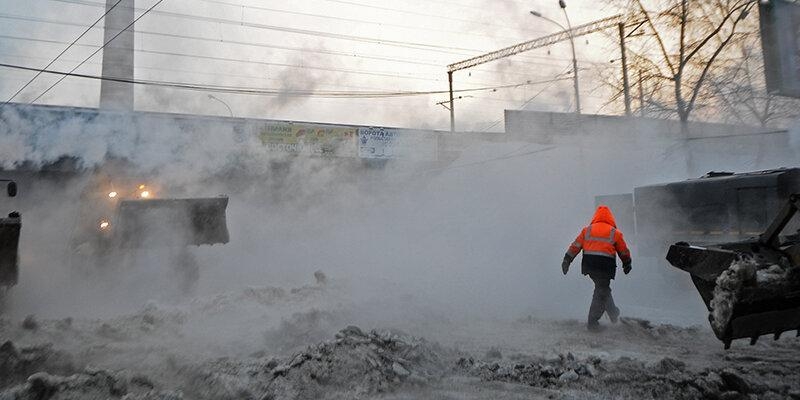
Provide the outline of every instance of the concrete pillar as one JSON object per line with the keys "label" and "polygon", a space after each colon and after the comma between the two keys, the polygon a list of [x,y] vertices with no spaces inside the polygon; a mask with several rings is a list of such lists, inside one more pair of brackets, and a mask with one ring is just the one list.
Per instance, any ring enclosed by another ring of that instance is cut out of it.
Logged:
{"label": "concrete pillar", "polygon": [[[134,19],[134,6],[135,0],[122,0],[105,18],[105,25],[104,42],[109,44],[103,50],[102,76],[130,80],[134,79],[134,27],[132,26],[109,43],[111,39],[131,23]],[[125,83],[103,80],[101,83],[100,108],[107,109],[132,111],[134,107],[134,91],[132,83]],[[110,9],[118,0],[106,0],[106,10]]]}

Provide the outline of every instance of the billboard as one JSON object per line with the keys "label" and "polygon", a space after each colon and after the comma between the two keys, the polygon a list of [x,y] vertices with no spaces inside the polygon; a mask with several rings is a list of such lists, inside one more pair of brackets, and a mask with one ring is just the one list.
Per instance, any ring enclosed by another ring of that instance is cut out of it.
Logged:
{"label": "billboard", "polygon": [[271,151],[292,154],[298,154],[320,156],[347,157],[356,157],[356,127],[284,122],[270,122],[263,125],[259,128],[258,135],[262,143]]}
{"label": "billboard", "polygon": [[377,127],[358,128],[358,157],[369,159],[410,159],[422,161],[432,161],[437,159],[437,138],[433,133],[401,129]]}
{"label": "billboard", "polygon": [[765,71],[765,77],[768,91],[781,95],[795,97],[800,97],[800,2],[787,0],[772,0],[768,1],[761,1],[759,7],[761,37]]}

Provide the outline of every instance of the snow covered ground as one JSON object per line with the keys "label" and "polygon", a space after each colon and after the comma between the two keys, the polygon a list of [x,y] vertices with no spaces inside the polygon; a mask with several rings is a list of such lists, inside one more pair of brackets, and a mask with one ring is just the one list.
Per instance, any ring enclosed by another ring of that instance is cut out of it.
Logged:
{"label": "snow covered ground", "polygon": [[[347,284],[333,279],[327,284],[310,284],[295,288],[259,287],[189,299],[170,305],[146,303],[136,312],[109,318],[0,319],[0,398],[19,399],[114,398],[141,399],[338,399],[361,398],[405,399],[424,398],[469,399],[726,398],[798,398],[800,394],[800,341],[790,335],[776,342],[764,340],[752,347],[742,340],[726,352],[707,326],[681,326],[654,324],[642,319],[626,318],[599,333],[588,333],[580,320],[541,319],[531,316],[478,318],[442,313],[406,298],[376,300],[368,305],[348,295]],[[401,308],[381,315],[381,307]]]}

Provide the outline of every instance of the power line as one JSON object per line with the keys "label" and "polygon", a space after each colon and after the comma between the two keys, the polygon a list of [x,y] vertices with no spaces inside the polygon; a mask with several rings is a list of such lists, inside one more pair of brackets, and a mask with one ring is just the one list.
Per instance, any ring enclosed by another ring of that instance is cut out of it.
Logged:
{"label": "power line", "polygon": [[[472,52],[480,52],[480,50],[474,49],[415,42],[393,40],[351,35],[297,28],[288,27],[251,22],[239,21],[207,16],[194,15],[161,10],[163,11],[155,11],[153,14],[162,16],[199,21],[253,28],[264,29],[296,34],[368,43],[416,49],[429,51],[452,50]],[[98,3],[84,0],[58,0],[65,2],[81,4],[93,6],[102,6],[102,3]],[[140,10],[135,7],[134,10]]]}
{"label": "power line", "polygon": [[[421,43],[401,41],[387,40],[369,37],[339,34],[321,31],[317,31],[262,24],[211,17],[164,11],[156,11],[152,14],[176,18],[202,21],[251,28],[273,30],[306,35],[362,42],[428,51],[433,51],[455,55],[469,55],[484,52],[484,50],[437,45],[428,43]],[[102,3],[95,2],[87,0],[49,0],[67,3],[99,7],[103,7]],[[217,2],[219,0],[202,0],[205,1]],[[355,20],[363,23],[366,21]],[[213,41],[225,41],[215,39]],[[136,10],[142,9],[134,8]],[[464,52],[470,52],[466,54]]]}
{"label": "power line", "polygon": [[[508,28],[508,25],[500,24],[496,24],[485,22],[479,22],[472,20],[456,18],[439,15],[429,14],[406,10],[361,3],[343,0],[319,0],[322,1],[358,6],[359,7],[390,11],[413,15],[449,20],[474,24],[504,28]],[[526,30],[527,31],[541,33],[541,32],[533,30]]]}
{"label": "power line", "polygon": [[[360,58],[420,65],[441,67],[447,63],[437,63],[431,62],[361,54],[321,49],[310,49],[268,44],[221,39],[150,31],[139,29],[136,33],[147,35],[193,40],[215,43],[227,43],[239,45],[267,48],[309,53],[315,53]],[[52,24],[84,27],[84,25],[65,21],[0,13],[0,18]],[[530,61],[528,57],[537,59],[541,59],[563,61],[568,61],[568,59],[559,58],[547,56],[534,56],[530,55],[527,57],[519,57],[515,62],[537,65],[551,65],[551,64],[539,61]],[[472,54],[468,53],[451,51],[438,51],[442,53],[467,56]],[[603,62],[581,61],[586,64],[606,64]],[[485,70],[475,70],[480,72],[493,73],[493,71]]]}
{"label": "power line", "polygon": [[44,70],[49,68],[54,63],[84,36],[107,15],[119,5],[122,0],[118,0],[109,8],[85,30],[44,67],[39,71],[26,83],[7,100],[2,105],[8,104],[11,101],[33,82],[36,79],[41,75]]}
{"label": "power line", "polygon": [[[283,81],[278,79],[261,76],[247,75],[216,72],[210,72],[194,70],[178,69],[158,67],[137,65],[136,64],[135,69],[151,70],[158,71],[175,72],[185,74],[193,74],[213,76],[215,77],[222,76],[246,79],[252,79],[274,81]],[[49,58],[43,57],[29,56],[18,54],[0,53],[0,57],[3,56],[12,58],[16,58],[36,60],[49,60]],[[380,89],[373,87],[359,86],[336,84],[323,84],[327,86],[357,89]],[[61,59],[62,62],[79,62],[79,60],[67,59]],[[85,64],[94,65],[101,65],[104,63],[96,62],[88,62]],[[126,64],[112,63],[112,65],[124,65]],[[0,39],[4,36],[0,34]],[[21,81],[25,79],[16,79]]]}
{"label": "power line", "polygon": [[[336,68],[309,66],[281,63],[277,63],[262,61],[212,56],[162,51],[136,49],[135,52],[145,54],[150,54],[164,56],[171,56],[229,62],[248,64],[285,67],[292,68],[321,70],[335,72],[395,78],[403,78],[428,81],[438,81],[437,79],[409,76],[405,76],[383,72],[377,72]],[[9,35],[0,35],[0,38],[50,43],[63,43],[58,41],[18,37]],[[97,45],[79,45],[82,46],[93,47],[97,48]]]}
{"label": "power line", "polygon": [[[497,36],[491,36],[474,32],[456,31],[432,28],[398,24],[384,21],[379,22],[349,18],[287,10],[259,6],[239,4],[220,0],[199,0],[201,1],[214,4],[224,5],[237,8],[271,12],[325,19],[340,21],[374,25],[385,27],[394,27],[403,29],[418,30],[451,34],[476,36],[479,37],[500,38],[514,40],[516,38]],[[49,0],[54,1],[73,3],[80,0]]]}
{"label": "power line", "polygon": [[[74,73],[74,71],[66,72],[50,70],[45,70],[43,73],[97,80],[153,86],[201,91],[249,95],[291,95],[305,97],[350,98],[370,98],[403,97],[449,93],[445,90],[425,91],[326,91],[283,89],[272,89],[245,87],[239,87],[215,85],[204,85],[180,82],[157,81],[108,77]],[[455,91],[460,93],[486,91],[514,88],[530,85],[543,84],[558,80],[566,80],[570,78],[560,78],[541,81],[529,81],[522,83],[467,89],[462,89]],[[4,63],[0,63],[0,67],[22,70],[35,71],[36,68]]]}
{"label": "power line", "polygon": [[[95,55],[107,45],[123,33],[132,26],[139,20],[150,12],[154,8],[165,0],[159,0],[137,18],[136,18],[122,30],[116,34],[85,59],[71,70],[70,73],[72,73],[76,70]],[[31,104],[35,102],[47,93],[67,77],[67,75],[64,75],[52,85],[39,95],[30,102]]]}
{"label": "power line", "polygon": [[[536,93],[526,101],[522,105],[517,108],[521,110],[528,104],[540,95],[552,85],[552,81],[543,87]],[[497,125],[501,122],[503,122],[502,118],[501,120],[496,121],[485,128],[483,131],[487,131]],[[565,75],[570,68],[569,66],[565,71],[560,74],[556,75],[556,77]]]}
{"label": "power line", "polygon": [[[136,53],[191,58],[236,63],[282,67],[302,69],[308,69],[369,76],[373,76],[394,78],[416,80],[434,82],[442,82],[437,78],[430,78],[415,76],[401,75],[389,72],[357,70],[342,68],[325,67],[309,65],[309,66],[284,63],[278,63],[254,60],[245,60],[232,58],[183,53],[152,50],[135,49]],[[0,38],[27,41],[50,43],[62,43],[62,42],[44,39],[27,38],[9,35],[0,35]],[[476,85],[490,85],[490,83],[482,82],[469,82],[465,84]],[[77,46],[92,47],[99,47],[96,45],[80,44]],[[529,74],[517,73],[515,75],[527,75]]]}
{"label": "power line", "polygon": [[[187,74],[195,74],[215,76],[228,76],[240,78],[266,80],[275,81],[276,79],[264,77],[248,75],[221,73],[206,72],[193,70],[189,70],[165,68],[154,67],[137,65],[136,68],[139,69],[161,71],[175,72]],[[319,85],[334,87],[374,90],[382,90],[374,87],[359,86],[336,84],[327,84],[323,83]],[[30,59],[48,59],[43,57],[28,56],[17,54],[0,53],[1,56]],[[509,103],[518,103],[518,100],[503,100],[491,98],[474,96],[474,97],[492,101],[499,101]],[[101,63],[93,62],[88,62],[86,64],[101,65]],[[70,60],[62,59],[63,62],[72,61],[76,62],[79,60]],[[564,76],[560,74],[555,77]],[[24,79],[15,79],[19,81]],[[4,35],[0,35],[1,39]]]}

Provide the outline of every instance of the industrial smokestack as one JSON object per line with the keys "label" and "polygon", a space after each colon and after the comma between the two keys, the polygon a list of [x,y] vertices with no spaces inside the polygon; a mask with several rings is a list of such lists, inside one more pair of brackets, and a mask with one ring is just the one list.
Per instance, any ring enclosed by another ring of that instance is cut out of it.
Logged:
{"label": "industrial smokestack", "polygon": [[[134,79],[134,27],[132,26],[109,43],[111,39],[130,24],[134,19],[134,6],[135,0],[121,0],[119,4],[105,16],[104,43],[108,43],[103,51],[103,57],[102,76],[108,78],[115,78],[129,80]],[[134,107],[134,99],[133,84],[104,80],[101,83],[100,108],[107,109],[132,111]],[[117,1],[113,0],[106,0],[106,10],[111,9]]]}

